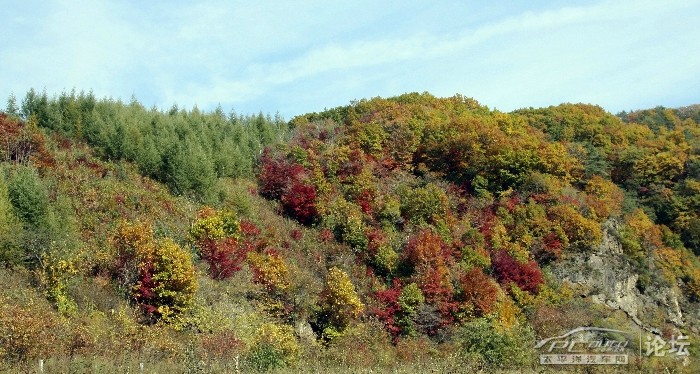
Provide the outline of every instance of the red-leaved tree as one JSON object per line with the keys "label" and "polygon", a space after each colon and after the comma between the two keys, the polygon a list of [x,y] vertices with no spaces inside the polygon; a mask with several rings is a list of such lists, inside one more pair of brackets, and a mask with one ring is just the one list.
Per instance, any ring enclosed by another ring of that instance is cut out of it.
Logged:
{"label": "red-leaved tree", "polygon": [[295,219],[299,222],[307,225],[314,222],[318,215],[315,203],[316,197],[316,190],[313,185],[304,183],[300,181],[294,181],[289,188],[284,191],[281,197],[281,201],[284,212],[289,216]]}
{"label": "red-leaved tree", "polygon": [[267,148],[263,153],[261,160],[262,165],[259,177],[260,187],[260,193],[263,197],[276,200],[281,198],[297,177],[304,172],[303,166],[289,161],[283,157],[273,157]]}
{"label": "red-leaved tree", "polygon": [[396,313],[400,310],[400,306],[398,300],[401,293],[401,284],[399,280],[394,280],[393,287],[382,291],[375,292],[375,299],[382,307],[374,307],[370,313],[378,317],[384,324],[386,329],[392,336],[395,341],[401,333],[401,329],[396,320]]}
{"label": "red-leaved tree", "polygon": [[414,268],[413,278],[425,297],[425,302],[436,307],[440,313],[442,320],[440,324],[444,326],[453,322],[453,314],[456,308],[456,304],[453,299],[454,292],[451,281],[451,277],[448,265],[453,261],[451,248],[445,243],[439,235],[431,230],[424,230],[410,240],[404,252],[406,259]]}
{"label": "red-leaved tree", "polygon": [[530,261],[526,263],[521,263],[514,259],[506,250],[501,250],[492,256],[492,264],[495,276],[500,284],[507,288],[512,282],[521,289],[529,292],[535,294],[539,292],[540,288],[544,281],[541,270],[535,261]]}

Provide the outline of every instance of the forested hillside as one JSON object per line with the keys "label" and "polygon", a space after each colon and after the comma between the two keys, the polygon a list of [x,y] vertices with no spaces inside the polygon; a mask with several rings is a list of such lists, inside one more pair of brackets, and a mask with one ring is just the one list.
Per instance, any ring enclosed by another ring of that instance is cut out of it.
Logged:
{"label": "forested hillside", "polygon": [[[277,116],[171,109],[167,111],[71,91],[53,97],[31,90],[20,102],[12,96],[0,118],[0,280],[0,369],[34,371],[40,358],[51,372],[135,372],[142,362],[146,372],[308,371],[457,372],[504,369],[539,369],[534,343],[580,326],[649,330],[669,339],[680,334],[690,337],[690,358],[646,357],[629,364],[636,370],[698,372],[700,365],[700,107],[657,108],[613,115],[595,105],[571,104],[501,113],[464,96],[438,98],[426,93],[356,101],[346,106],[299,116],[286,122]],[[622,303],[617,280],[601,276],[597,283],[572,275],[616,273],[633,281]],[[612,261],[590,262],[595,255]]]}

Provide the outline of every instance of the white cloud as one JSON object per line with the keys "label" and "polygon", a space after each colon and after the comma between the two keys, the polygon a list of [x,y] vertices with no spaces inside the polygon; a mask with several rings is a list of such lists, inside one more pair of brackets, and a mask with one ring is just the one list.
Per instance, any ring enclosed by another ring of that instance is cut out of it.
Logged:
{"label": "white cloud", "polygon": [[[485,22],[481,18],[439,17],[457,9],[457,4],[437,3],[428,16],[420,4],[408,3],[396,8],[372,2],[328,4],[324,2],[294,4],[285,2],[241,3],[202,1],[194,5],[145,3],[145,11],[123,2],[55,3],[41,7],[31,30],[21,30],[23,9],[8,12],[11,41],[0,40],[0,58],[4,62],[0,77],[0,96],[45,86],[50,93],[72,88],[94,89],[97,94],[127,98],[133,93],[148,105],[169,106],[173,103],[210,108],[220,102],[245,109],[273,111],[279,107],[318,111],[328,103],[342,103],[360,97],[402,93],[394,90],[427,90],[442,96],[462,92],[493,106],[508,109],[529,105],[546,105],[574,99],[606,100],[600,104],[614,106],[634,104],[638,92],[653,98],[652,85],[673,91],[673,82],[697,76],[698,15],[698,1],[606,1],[580,6],[525,11]],[[460,12],[488,13],[488,8],[459,4]],[[686,52],[679,52],[676,40],[684,40]],[[636,93],[624,92],[629,87],[637,87]],[[658,80],[649,79],[648,74],[657,74]]]}

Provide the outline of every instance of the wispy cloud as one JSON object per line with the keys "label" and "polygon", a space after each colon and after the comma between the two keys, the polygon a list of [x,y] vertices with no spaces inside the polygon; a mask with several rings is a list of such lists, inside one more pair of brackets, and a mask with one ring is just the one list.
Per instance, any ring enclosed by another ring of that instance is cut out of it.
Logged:
{"label": "wispy cloud", "polygon": [[[54,3],[36,3],[8,10],[8,36],[0,39],[0,96],[46,86],[50,93],[74,87],[95,90],[96,94],[127,97],[134,94],[146,103],[166,107],[173,103],[211,108],[219,102],[241,110],[284,110],[287,115],[344,103],[354,98],[401,93],[405,90],[427,90],[443,96],[461,91],[495,107],[510,109],[526,105],[543,105],[572,100],[590,100],[615,109],[663,97],[652,92],[651,86],[672,90],[679,81],[698,83],[698,45],[698,1],[604,1],[577,6],[524,8],[521,4],[497,18],[469,17],[469,13],[489,14],[486,6],[442,3],[430,7],[430,14],[418,3],[408,3],[395,7],[370,2],[329,5],[322,3],[234,3],[223,1],[201,1],[194,5],[150,3],[142,10],[126,2],[77,3],[66,1]],[[39,10],[31,23],[26,15],[35,6]],[[683,40],[682,52],[674,41]],[[634,86],[636,93],[624,92]]]}

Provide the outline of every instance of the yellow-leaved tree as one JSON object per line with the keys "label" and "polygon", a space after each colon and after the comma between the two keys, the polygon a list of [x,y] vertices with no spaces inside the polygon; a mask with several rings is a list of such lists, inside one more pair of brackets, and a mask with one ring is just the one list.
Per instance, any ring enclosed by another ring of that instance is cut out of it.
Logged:
{"label": "yellow-leaved tree", "polygon": [[346,330],[352,320],[357,318],[361,315],[365,308],[358,295],[355,288],[346,272],[336,267],[329,269],[324,288],[321,295],[321,309],[318,320],[318,325],[321,330],[323,338],[328,341],[341,334]]}
{"label": "yellow-leaved tree", "polygon": [[193,298],[198,286],[195,270],[190,253],[182,248],[170,238],[154,239],[151,225],[141,222],[130,223],[126,222],[119,226],[114,242],[117,252],[117,262],[114,269],[115,275],[121,282],[122,286],[128,289],[131,297],[141,307],[149,321],[153,322],[158,321],[173,322],[175,318],[189,309],[193,303]]}

